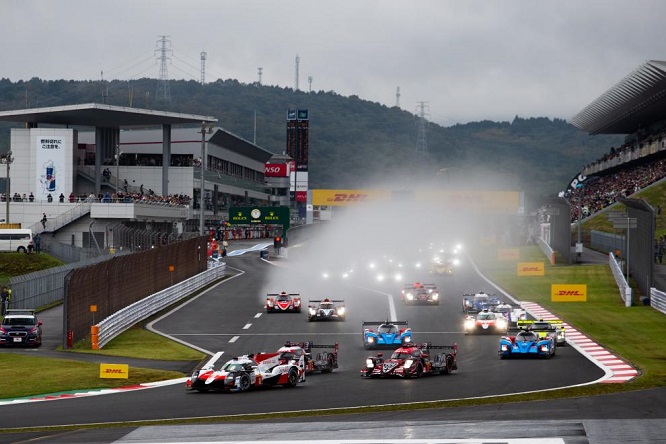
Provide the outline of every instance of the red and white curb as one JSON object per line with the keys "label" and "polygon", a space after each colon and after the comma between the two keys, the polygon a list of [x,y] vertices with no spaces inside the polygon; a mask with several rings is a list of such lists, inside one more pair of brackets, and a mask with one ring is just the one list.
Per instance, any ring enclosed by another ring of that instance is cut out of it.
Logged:
{"label": "red and white curb", "polygon": [[[597,382],[604,383],[623,383],[631,380],[638,376],[638,370],[628,364],[623,360],[596,343],[592,340],[565,322],[564,325],[567,343],[572,346],[607,373]],[[550,320],[559,318],[548,311],[536,303],[526,302],[522,302],[520,306],[536,319]]]}
{"label": "red and white curb", "polygon": [[41,395],[14,399],[0,400],[0,406],[7,405],[11,405],[34,402],[57,400],[77,398],[92,396],[105,395],[146,389],[163,386],[178,384],[184,384],[188,378],[181,378],[177,379],[150,383],[146,383],[130,386],[108,389],[101,389],[67,393]]}

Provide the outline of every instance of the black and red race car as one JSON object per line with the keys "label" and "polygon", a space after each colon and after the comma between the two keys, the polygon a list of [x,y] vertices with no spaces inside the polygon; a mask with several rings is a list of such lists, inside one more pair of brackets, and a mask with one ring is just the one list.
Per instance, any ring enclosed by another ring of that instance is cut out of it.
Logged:
{"label": "black and red race car", "polygon": [[[329,373],[338,367],[338,353],[339,347],[337,342],[332,345],[315,344],[311,341],[295,342],[287,341],[284,346],[278,349],[280,364],[286,364],[292,361],[297,362],[302,355],[304,359],[305,370],[308,374],[316,372]],[[327,349],[329,350],[319,352],[313,355],[312,349]]]}
{"label": "black and red race car", "polygon": [[404,304],[420,304],[439,305],[440,301],[439,297],[439,293],[435,284],[425,284],[418,282],[407,285],[402,289],[400,297]]}
{"label": "black and red race car", "polygon": [[266,303],[266,309],[267,313],[278,312],[290,312],[301,313],[301,298],[299,293],[292,293],[282,292],[280,293],[271,293],[267,294]]}
{"label": "black and red race car", "polygon": [[[387,377],[418,378],[424,375],[448,374],[457,369],[457,362],[456,358],[458,349],[457,344],[436,346],[429,343],[420,343],[401,347],[395,350],[389,359],[384,359],[382,353],[367,358],[365,366],[361,371],[361,377],[378,378]],[[431,353],[431,350],[445,350],[441,352]]]}

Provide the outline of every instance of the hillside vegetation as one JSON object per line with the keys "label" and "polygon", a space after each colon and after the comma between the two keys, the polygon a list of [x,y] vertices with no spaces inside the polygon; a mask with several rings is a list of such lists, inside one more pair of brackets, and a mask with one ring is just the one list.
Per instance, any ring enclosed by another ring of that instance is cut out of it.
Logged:
{"label": "hillside vegetation", "polygon": [[[356,188],[380,186],[398,189],[421,183],[427,186],[458,187],[468,188],[477,186],[525,190],[535,194],[552,195],[564,189],[569,180],[587,164],[623,141],[623,136],[590,136],[561,119],[516,116],[511,122],[481,121],[445,127],[430,122],[425,125],[426,154],[419,154],[416,149],[418,119],[415,115],[402,109],[364,100],[356,96],[345,97],[330,91],[305,92],[279,87],[240,83],[234,80],[221,80],[203,85],[193,81],[170,81],[170,103],[155,100],[157,79],[103,82],[63,80],[46,82],[34,77],[29,81],[12,82],[7,79],[0,79],[0,111],[95,102],[212,116],[219,120],[220,127],[252,142],[273,153],[284,153],[286,140],[286,114],[288,109],[308,109],[310,118],[310,188]],[[9,128],[19,124],[0,123],[0,147],[9,146]]]}

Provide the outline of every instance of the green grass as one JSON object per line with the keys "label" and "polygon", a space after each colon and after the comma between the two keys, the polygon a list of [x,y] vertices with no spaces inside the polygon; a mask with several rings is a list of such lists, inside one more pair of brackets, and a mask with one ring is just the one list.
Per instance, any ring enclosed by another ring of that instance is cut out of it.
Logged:
{"label": "green grass", "polygon": [[0,253],[0,285],[7,285],[11,277],[55,267],[64,265],[66,264],[47,254],[7,253]]}

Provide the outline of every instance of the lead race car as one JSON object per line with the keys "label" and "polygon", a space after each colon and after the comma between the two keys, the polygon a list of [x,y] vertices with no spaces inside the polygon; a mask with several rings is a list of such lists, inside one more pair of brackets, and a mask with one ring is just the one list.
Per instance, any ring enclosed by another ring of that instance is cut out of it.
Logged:
{"label": "lead race car", "polygon": [[267,294],[266,303],[266,309],[267,313],[280,312],[288,312],[301,313],[301,298],[299,293],[288,293],[284,291],[280,293],[271,293]]}
{"label": "lead race car", "polygon": [[563,321],[556,319],[546,320],[541,319],[537,320],[519,320],[517,323],[518,328],[534,332],[541,338],[544,338],[548,336],[554,336],[556,344],[560,346],[566,345],[566,335]]}
{"label": "lead race car", "polygon": [[[389,346],[404,346],[412,343],[412,330],[408,326],[408,321],[363,321],[363,339],[364,347],[367,349]],[[374,325],[375,329],[371,328]]]}
{"label": "lead race car", "polygon": [[523,330],[518,332],[515,336],[502,336],[499,341],[499,349],[498,353],[501,359],[512,357],[533,357],[550,358],[556,354],[556,344],[554,334],[550,334],[544,338],[540,338],[535,332],[527,330]]}
{"label": "lead race car", "polygon": [[[457,369],[457,362],[456,358],[458,350],[457,344],[436,346],[429,343],[421,343],[400,347],[394,351],[389,359],[384,359],[382,353],[367,358],[365,366],[361,371],[361,376],[371,378],[393,377],[410,378],[418,378],[424,375],[448,374]],[[430,350],[447,350],[433,354]]]}
{"label": "lead race car", "polygon": [[200,369],[195,370],[186,382],[186,390],[202,392],[207,392],[212,390],[232,392],[247,391],[256,388],[276,386],[294,387],[299,383],[305,382],[305,360],[304,355],[285,363],[280,363],[280,353],[264,353],[245,355],[233,358],[216,369],[215,365],[224,352],[218,352],[213,358]]}
{"label": "lead race car", "polygon": [[335,320],[344,321],[346,318],[346,308],[344,300],[335,300],[326,298],[322,300],[309,300],[308,305],[308,321]]}
{"label": "lead race car", "polygon": [[404,304],[418,304],[439,305],[440,302],[439,297],[439,293],[435,284],[423,284],[418,282],[404,286],[400,296]]}
{"label": "lead race car", "polygon": [[[292,361],[298,361],[303,356],[306,373],[313,373],[318,371],[322,373],[329,373],[338,367],[338,356],[339,346],[337,342],[331,345],[316,344],[312,341],[307,341],[297,342],[287,341],[284,346],[278,349],[280,364],[286,364]],[[312,349],[328,349],[317,353],[313,356]]]}

